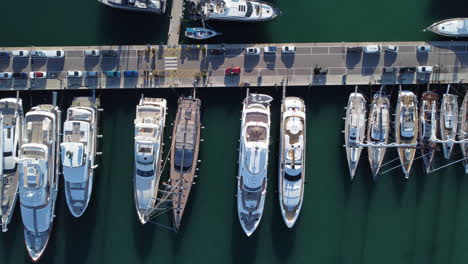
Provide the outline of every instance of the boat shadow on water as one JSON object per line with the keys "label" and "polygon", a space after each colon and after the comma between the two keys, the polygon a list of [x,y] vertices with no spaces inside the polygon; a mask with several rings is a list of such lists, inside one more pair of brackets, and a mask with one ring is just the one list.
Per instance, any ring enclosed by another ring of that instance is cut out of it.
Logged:
{"label": "boat shadow on water", "polygon": [[[4,233],[0,234],[0,243],[4,248],[13,247],[13,245],[20,245],[24,247],[23,228],[20,209],[17,205],[14,211],[12,218],[8,226],[8,231]],[[4,250],[2,252],[0,262],[3,263],[13,263],[12,258],[16,257],[15,256],[13,250]],[[22,249],[26,257],[27,255],[25,249]],[[19,205],[19,197],[17,203]],[[18,243],[17,240],[21,240]]]}
{"label": "boat shadow on water", "polygon": [[[232,222],[231,247],[231,263],[236,264],[251,264],[256,263],[256,256],[258,240],[257,235],[259,230],[253,233],[251,237],[247,237],[244,231],[241,227],[238,216],[237,203],[237,197],[233,197],[233,214],[234,218]],[[235,183],[236,189],[233,193],[237,193],[237,183]],[[257,228],[261,228],[261,225]]]}

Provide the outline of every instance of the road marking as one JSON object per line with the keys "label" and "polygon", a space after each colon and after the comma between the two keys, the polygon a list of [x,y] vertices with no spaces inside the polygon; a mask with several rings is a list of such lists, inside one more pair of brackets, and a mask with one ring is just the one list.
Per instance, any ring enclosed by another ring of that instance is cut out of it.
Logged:
{"label": "road marking", "polygon": [[168,57],[164,57],[164,66],[165,70],[177,70],[178,62],[177,57],[169,56]]}

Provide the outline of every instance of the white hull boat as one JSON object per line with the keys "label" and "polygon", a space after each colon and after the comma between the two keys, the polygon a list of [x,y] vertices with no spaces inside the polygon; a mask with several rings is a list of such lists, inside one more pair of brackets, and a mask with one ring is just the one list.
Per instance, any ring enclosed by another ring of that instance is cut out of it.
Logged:
{"label": "white hull boat", "polygon": [[[380,93],[374,95],[369,114],[367,130],[367,144],[387,144],[388,142],[389,130],[390,126],[389,122],[390,118],[390,104],[388,98]],[[385,147],[380,148],[378,147],[368,147],[368,153],[370,165],[374,180],[375,180],[379,172],[385,155],[386,149]]]}
{"label": "white hull boat", "polygon": [[[459,120],[460,120],[458,138],[460,141],[464,140],[468,140],[468,92],[466,92],[464,98],[460,111],[460,115]],[[465,174],[468,174],[468,143],[464,142],[466,143],[460,143],[460,147],[463,155],[464,160],[463,165],[464,163]]]}
{"label": "white hull boat", "polygon": [[275,18],[281,13],[279,9],[268,3],[262,1],[252,0],[203,0],[195,4],[196,3],[192,2],[192,16],[205,20],[222,20],[229,21],[250,22],[254,22],[270,20]]}
{"label": "white hull boat", "polygon": [[345,144],[346,152],[350,174],[351,180],[353,180],[357,167],[362,150],[362,146],[358,145],[364,143],[366,119],[366,102],[364,96],[360,93],[354,93],[350,94],[346,110],[345,125],[344,135],[345,133]]}
{"label": "white hull boat", "polygon": [[432,167],[433,160],[435,155],[437,143],[430,141],[437,138],[438,120],[437,112],[437,108],[439,97],[436,93],[431,92],[427,92],[422,95],[420,111],[419,130],[419,143],[424,164],[426,172],[429,173]]}
{"label": "white hull boat", "polygon": [[202,40],[211,38],[222,34],[213,30],[205,28],[200,27],[196,27],[194,28],[186,28],[185,35],[186,37],[198,40]]}
{"label": "white hull boat", "polygon": [[129,11],[142,12],[146,13],[161,14],[165,13],[166,4],[166,0],[97,0],[101,3],[107,6],[118,9]]}
{"label": "white hull boat", "polygon": [[453,19],[448,19],[437,22],[425,29],[437,34],[444,36],[451,37],[468,37],[468,18],[451,18]]}
{"label": "white hull boat", "polygon": [[[448,93],[443,95],[441,106],[440,121],[440,128],[441,140],[448,141],[457,139],[456,138],[458,123],[458,96]],[[447,143],[442,143],[442,147],[445,159],[449,159],[451,155],[453,149],[454,143],[452,142],[445,142]]]}

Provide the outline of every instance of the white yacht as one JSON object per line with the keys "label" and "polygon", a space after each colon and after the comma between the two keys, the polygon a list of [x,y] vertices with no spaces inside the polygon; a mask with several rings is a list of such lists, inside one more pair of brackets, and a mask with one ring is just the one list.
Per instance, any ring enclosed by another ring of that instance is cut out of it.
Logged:
{"label": "white yacht", "polygon": [[433,32],[437,34],[449,37],[468,37],[468,18],[451,18],[453,19],[448,19],[437,22],[425,29]]}
{"label": "white yacht", "polygon": [[[459,122],[460,120],[459,129],[458,140],[462,141],[463,140],[468,140],[468,92],[466,92],[464,98],[460,111]],[[464,158],[464,162],[463,162],[465,170],[465,174],[468,174],[468,143],[464,142],[466,143],[460,143],[460,147]]]}
{"label": "white yacht", "polygon": [[138,217],[141,223],[145,224],[148,220],[154,206],[158,192],[161,171],[163,144],[163,136],[166,114],[166,99],[142,97],[136,108],[136,117],[134,121],[135,129],[135,162],[134,185],[134,192],[135,204]]}
{"label": "white yacht", "polygon": [[88,205],[91,196],[94,173],[94,169],[97,167],[96,162],[96,151],[98,127],[98,110],[99,100],[89,97],[78,97],[73,100],[71,107],[67,111],[67,118],[63,126],[63,141],[60,145],[61,151],[61,158],[64,180],[66,201],[70,212],[74,217],[80,217],[85,211]]}
{"label": "white yacht", "polygon": [[272,97],[262,94],[248,94],[243,103],[239,156],[239,165],[237,195],[237,200],[238,214],[241,225],[247,236],[250,236],[256,229],[261,219],[263,212],[265,200],[267,184],[267,173],[270,127],[270,109],[269,104],[272,100]]}
{"label": "white yacht", "polygon": [[157,14],[161,14],[165,13],[166,5],[167,0],[97,0],[101,3],[107,6],[114,8],[130,11],[143,12]]}
{"label": "white yacht", "polygon": [[[372,144],[387,144],[388,140],[390,125],[390,103],[388,97],[379,92],[375,94],[372,101],[371,108],[369,114],[367,132],[367,143]],[[386,151],[386,147],[368,147],[368,156],[372,173],[375,180],[380,170]]]}
{"label": "white yacht", "polygon": [[362,149],[363,148],[357,144],[362,144],[364,143],[366,119],[366,102],[364,96],[360,93],[355,92],[350,94],[346,110],[345,127],[344,134],[345,132],[345,145],[349,169],[350,171],[351,181],[354,177],[355,173],[358,164]]}
{"label": "white yacht", "polygon": [[52,228],[56,200],[59,183],[58,168],[59,135],[61,120],[61,112],[56,106],[50,105],[40,105],[32,108],[26,115],[24,124],[22,145],[19,152],[18,166],[19,176],[19,192],[22,218],[24,227],[25,242],[29,255],[33,261],[37,261],[43,253],[48,243]]}
{"label": "white yacht", "polygon": [[21,147],[21,138],[23,119],[23,111],[21,99],[11,98],[5,98],[0,100],[0,128],[0,136],[2,139],[0,147],[0,170],[2,173],[0,184],[0,215],[1,217],[0,222],[3,232],[7,232],[7,227],[11,220],[17,199],[18,187],[18,182],[19,184],[16,162],[18,148]]}
{"label": "white yacht", "polygon": [[[458,122],[458,101],[457,103],[458,97],[455,95],[447,93],[443,95],[441,106],[440,123],[440,128],[441,140],[455,140],[457,132]],[[452,142],[448,142],[446,143],[442,143],[442,147],[445,159],[449,159],[451,155],[453,149],[454,143]]]}
{"label": "white yacht", "polygon": [[280,13],[279,9],[268,3],[262,1],[252,0],[203,0],[195,4],[193,1],[191,6],[192,16],[205,20],[220,20],[233,21],[252,22],[263,21],[272,19],[278,16]]}
{"label": "white yacht", "polygon": [[435,155],[437,144],[431,140],[438,138],[437,137],[437,132],[438,128],[437,124],[438,120],[437,111],[437,106],[439,98],[438,94],[431,92],[425,92],[422,96],[422,100],[420,110],[419,135],[419,143],[421,151],[422,157],[425,167],[427,173],[429,173],[431,169],[433,160]]}
{"label": "white yacht", "polygon": [[418,135],[418,117],[417,99],[414,93],[410,91],[399,91],[395,120],[396,119],[395,139],[397,144],[405,145],[405,147],[399,147],[398,152],[402,168],[406,179],[408,179],[415,155]]}
{"label": "white yacht", "polygon": [[306,132],[305,134],[306,124],[305,105],[302,99],[295,97],[285,97],[281,108],[282,114],[281,119],[280,142],[279,173],[279,199],[281,211],[286,225],[290,228],[294,225],[299,215],[302,205],[304,192],[305,174],[305,170]]}

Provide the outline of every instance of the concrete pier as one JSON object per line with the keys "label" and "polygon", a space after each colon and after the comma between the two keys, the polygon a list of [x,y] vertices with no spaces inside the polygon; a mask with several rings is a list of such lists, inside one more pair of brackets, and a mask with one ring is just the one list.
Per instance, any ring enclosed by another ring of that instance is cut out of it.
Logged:
{"label": "concrete pier", "polygon": [[168,39],[167,45],[173,47],[174,47],[179,44],[179,41],[181,25],[183,14],[184,0],[172,0],[172,4],[170,20],[169,24]]}
{"label": "concrete pier", "polygon": [[[359,43],[317,43],[287,44],[296,46],[296,54],[282,54],[280,50],[284,44],[267,44],[278,48],[278,54],[263,54],[263,45],[183,45],[172,47],[160,45],[148,46],[48,47],[22,47],[1,48],[1,50],[10,51],[22,49],[29,50],[38,50],[61,49],[65,51],[65,58],[28,58],[0,57],[0,72],[16,72],[47,71],[47,79],[0,79],[0,89],[14,90],[33,89],[75,89],[98,88],[108,89],[125,88],[210,87],[269,86],[279,85],[287,78],[289,86],[356,85],[379,84],[411,84],[432,82],[437,83],[466,83],[468,79],[468,42],[456,42],[437,42]],[[348,47],[363,47],[370,44],[389,45],[398,45],[399,53],[382,52],[377,54],[366,54],[362,52],[350,52]],[[85,57],[82,52],[87,49],[95,49],[102,50],[113,49],[118,52],[116,57]],[[399,73],[399,67],[434,66],[434,72],[430,74],[408,73]],[[99,78],[67,78],[66,71],[96,71]],[[245,55],[244,48],[254,46],[262,49],[261,55]],[[241,67],[241,75],[225,76],[225,68]],[[429,53],[416,52],[417,45],[430,45],[432,49]],[[124,70],[138,70],[138,77],[125,77]],[[106,77],[105,71],[121,71],[121,77]],[[314,74],[314,67],[320,67],[329,71],[325,74]],[[396,73],[383,73],[383,67],[396,67]],[[225,48],[225,55],[215,55],[211,50]]]}

